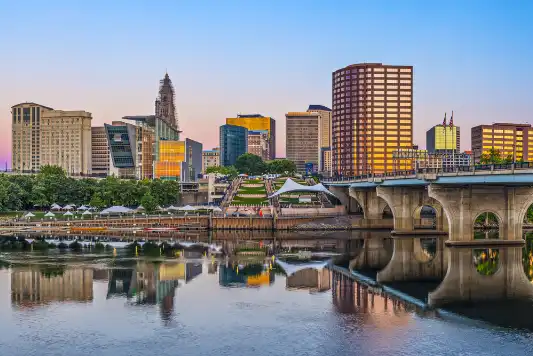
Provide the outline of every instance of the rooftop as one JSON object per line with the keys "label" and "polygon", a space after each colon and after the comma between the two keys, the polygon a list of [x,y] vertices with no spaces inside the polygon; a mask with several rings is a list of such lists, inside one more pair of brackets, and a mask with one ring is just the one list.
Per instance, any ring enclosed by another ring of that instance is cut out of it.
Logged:
{"label": "rooftop", "polygon": [[12,106],[12,108],[18,107],[19,106],[26,105],[39,106],[49,110],[54,110],[53,108],[49,107],[39,104],[32,102],[23,102],[25,103],[20,103]]}
{"label": "rooftop", "polygon": [[331,109],[325,106],[321,105],[309,105],[308,111],[332,111]]}

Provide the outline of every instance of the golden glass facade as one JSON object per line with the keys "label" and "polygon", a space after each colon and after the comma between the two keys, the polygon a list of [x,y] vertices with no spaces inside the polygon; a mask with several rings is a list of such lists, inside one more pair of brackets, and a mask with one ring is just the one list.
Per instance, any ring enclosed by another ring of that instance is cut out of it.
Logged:
{"label": "golden glass facade", "polygon": [[457,148],[457,127],[452,127],[437,126],[435,129],[435,150],[452,150]]}
{"label": "golden glass facade", "polygon": [[159,161],[155,162],[154,173],[155,178],[179,179],[181,176],[181,170],[182,164],[185,160],[185,141],[159,141]]}

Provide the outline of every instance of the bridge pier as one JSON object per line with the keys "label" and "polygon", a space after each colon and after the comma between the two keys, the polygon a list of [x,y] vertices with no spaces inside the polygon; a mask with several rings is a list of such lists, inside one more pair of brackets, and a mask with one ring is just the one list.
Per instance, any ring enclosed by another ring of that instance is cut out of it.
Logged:
{"label": "bridge pier", "polygon": [[500,248],[499,257],[500,266],[494,275],[489,276],[480,274],[473,265],[474,251],[473,247],[455,247],[451,246],[448,250],[448,270],[444,279],[435,291],[429,293],[428,302],[429,306],[438,306],[454,302],[466,302],[511,299],[533,298],[533,286],[524,273],[522,262],[522,246]]}
{"label": "bridge pier", "polygon": [[380,283],[404,281],[433,280],[442,280],[446,272],[448,263],[446,256],[447,252],[444,248],[444,242],[447,237],[435,237],[436,247],[435,256],[428,256],[422,247],[422,243],[421,238],[405,237],[393,237],[394,244],[394,248],[391,260],[383,270],[378,272],[376,280]]}
{"label": "bridge pier", "polygon": [[349,188],[340,186],[329,186],[329,190],[338,198],[348,214],[352,213],[356,213],[359,211],[357,202],[349,193]]}
{"label": "bridge pier", "polygon": [[428,196],[428,192],[424,186],[409,187],[403,186],[393,186],[389,187],[379,186],[376,189],[376,194],[386,202],[392,211],[394,218],[394,232],[410,232],[414,231],[414,216],[416,210],[423,206],[430,206],[435,209],[437,216],[437,225],[440,225],[441,231],[444,227],[442,216],[442,210],[436,200]]}
{"label": "bridge pier", "polygon": [[364,222],[363,227],[370,228],[393,228],[390,219],[385,219],[383,216],[384,211],[388,204],[382,199],[378,197],[374,186],[371,188],[361,189],[349,188],[349,194],[361,207],[364,217]]}

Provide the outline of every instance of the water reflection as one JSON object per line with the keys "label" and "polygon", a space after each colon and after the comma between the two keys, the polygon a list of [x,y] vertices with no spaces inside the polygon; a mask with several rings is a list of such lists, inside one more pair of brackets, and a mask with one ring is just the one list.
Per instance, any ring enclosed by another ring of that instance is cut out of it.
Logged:
{"label": "water reflection", "polygon": [[472,251],[473,257],[473,262],[476,269],[480,274],[488,276],[492,275],[496,273],[498,269],[500,264],[499,259],[499,249],[492,249],[475,249]]}

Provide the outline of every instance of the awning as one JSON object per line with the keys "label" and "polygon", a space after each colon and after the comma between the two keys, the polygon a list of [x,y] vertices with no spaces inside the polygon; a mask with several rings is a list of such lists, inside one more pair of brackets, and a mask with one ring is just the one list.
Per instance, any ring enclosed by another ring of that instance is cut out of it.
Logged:
{"label": "awning", "polygon": [[271,198],[275,197],[281,194],[295,192],[307,192],[320,193],[322,192],[330,195],[336,198],[336,196],[320,183],[312,186],[308,186],[302,185],[293,181],[292,179],[288,178],[280,189],[268,197]]}

